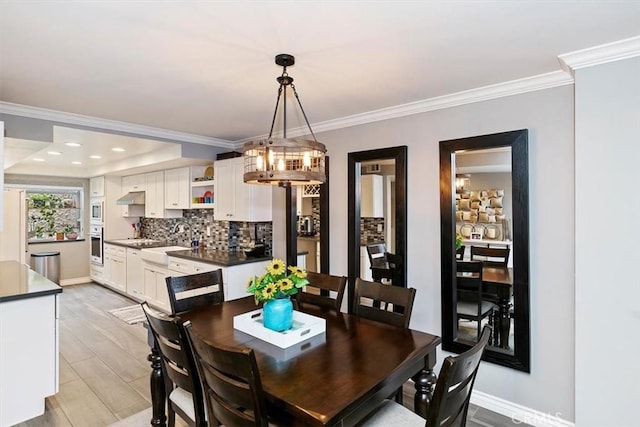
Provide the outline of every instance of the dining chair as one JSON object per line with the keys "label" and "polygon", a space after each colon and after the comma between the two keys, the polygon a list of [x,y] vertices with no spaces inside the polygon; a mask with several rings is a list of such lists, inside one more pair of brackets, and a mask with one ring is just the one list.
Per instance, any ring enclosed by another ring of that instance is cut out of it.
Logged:
{"label": "dining chair", "polygon": [[172,276],[165,279],[167,287],[172,314],[176,314],[193,310],[200,307],[209,305],[222,303],[224,300],[222,268],[209,272],[180,276]]}
{"label": "dining chair", "polygon": [[310,304],[334,310],[340,312],[347,282],[347,278],[343,276],[336,276],[327,274],[312,272],[307,272],[307,279],[309,283],[302,292],[296,293],[296,300],[299,305],[306,304]]}
{"label": "dining chair", "polygon": [[385,278],[393,283],[397,265],[399,261],[398,257],[386,251],[386,245],[382,243],[367,245],[367,254],[369,259],[371,272],[373,280],[377,282],[382,282]]}
{"label": "dining chair", "polygon": [[497,308],[496,304],[483,298],[483,261],[457,261],[457,278],[456,282],[457,304],[456,310],[457,314],[457,319],[465,319],[477,322],[477,327],[476,340],[480,338],[482,326],[482,319],[489,317],[489,324],[493,323],[493,313]]}
{"label": "dining chair", "polygon": [[[372,282],[357,278],[355,288],[354,311],[355,315],[364,318],[405,328],[408,328],[416,291],[414,288],[406,288],[387,285],[376,282]],[[375,302],[380,302],[380,304],[375,304]]]}
{"label": "dining chair", "polygon": [[267,410],[266,398],[263,389],[254,351],[250,348],[236,348],[211,344],[192,329],[190,321],[184,323],[185,328],[192,346],[196,361],[200,369],[202,386],[206,399],[208,413],[220,423],[225,426],[270,426]]}
{"label": "dining chair", "polygon": [[483,261],[485,266],[494,267],[507,267],[510,251],[510,247],[502,248],[495,248],[475,246],[471,246],[471,253],[470,260],[475,261]]}
{"label": "dining chair", "polygon": [[460,248],[456,249],[456,260],[464,260],[464,256],[466,248],[465,244],[464,246],[463,244]]}
{"label": "dining chair", "polygon": [[385,400],[364,420],[360,423],[358,427],[385,427],[394,425],[406,427],[465,426],[471,394],[482,356],[491,335],[491,326],[485,326],[480,339],[471,349],[457,356],[449,356],[444,359],[429,408],[426,420],[402,405],[390,400]]}
{"label": "dining chair", "polygon": [[183,325],[179,317],[170,318],[163,314],[152,311],[145,301],[141,305],[146,316],[149,326],[159,350],[162,361],[162,367],[168,398],[168,427],[174,427],[176,412],[189,426],[207,426],[207,419],[205,411],[204,402],[200,379],[195,360]]}

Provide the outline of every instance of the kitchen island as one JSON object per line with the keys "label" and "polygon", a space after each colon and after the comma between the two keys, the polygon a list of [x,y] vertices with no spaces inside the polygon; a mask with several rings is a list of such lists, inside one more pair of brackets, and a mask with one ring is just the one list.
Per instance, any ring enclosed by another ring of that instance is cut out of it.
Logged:
{"label": "kitchen island", "polygon": [[45,409],[45,398],[58,392],[58,342],[58,295],[62,292],[62,288],[29,268],[25,265],[15,261],[0,261],[0,427],[10,426],[43,414]]}

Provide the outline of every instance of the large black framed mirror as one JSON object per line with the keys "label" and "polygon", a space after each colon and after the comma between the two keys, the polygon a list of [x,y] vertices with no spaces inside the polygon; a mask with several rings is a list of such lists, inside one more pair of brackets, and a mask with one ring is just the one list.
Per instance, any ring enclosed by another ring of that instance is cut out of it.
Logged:
{"label": "large black framed mirror", "polygon": [[[381,238],[372,237],[379,243],[386,243],[387,250],[393,251],[395,261],[391,281],[391,285],[405,287],[407,266],[406,258],[407,234],[407,146],[393,147],[348,153],[348,305],[349,313],[353,313],[353,299],[355,288],[355,281],[357,277],[367,278],[365,268],[361,260],[366,260],[366,245],[372,241],[366,229],[373,227],[373,234],[380,233]],[[364,200],[368,200],[367,207],[363,207],[363,177],[367,175],[379,176],[384,189],[376,193],[385,195],[385,202],[381,203],[383,212],[379,214],[366,214],[367,210],[376,211],[368,206],[370,202],[375,202],[375,191],[364,191]],[[393,167],[393,176],[385,175],[384,169]]]}
{"label": "large black framed mirror", "polygon": [[[491,344],[484,353],[483,360],[530,373],[529,245],[528,130],[517,130],[508,132],[450,140],[440,142],[441,238],[441,294],[443,349],[455,353],[461,353],[469,349],[477,339],[478,324],[491,323],[494,331]],[[482,260],[482,274],[466,272],[473,264],[477,265]],[[490,258],[479,256],[486,248],[496,249]],[[476,288],[474,284],[469,278],[477,278]],[[474,295],[470,289],[482,289]]]}

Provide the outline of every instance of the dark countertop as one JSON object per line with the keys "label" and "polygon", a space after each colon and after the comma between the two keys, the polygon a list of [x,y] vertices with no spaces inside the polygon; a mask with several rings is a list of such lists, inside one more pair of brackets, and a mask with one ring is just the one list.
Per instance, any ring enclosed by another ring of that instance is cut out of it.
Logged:
{"label": "dark countertop", "polygon": [[310,240],[319,241],[320,237],[319,235],[307,236],[303,235],[299,235],[298,234],[297,239]]}
{"label": "dark countertop", "polygon": [[12,301],[44,296],[62,292],[62,288],[38,273],[32,270],[27,266],[16,261],[0,261],[0,302]]}
{"label": "dark countertop", "polygon": [[171,251],[167,252],[167,256],[180,258],[199,262],[203,262],[223,266],[230,266],[257,262],[271,260],[272,256],[254,257],[248,257],[242,252],[233,253],[221,251],[205,250],[197,250],[185,249],[187,250]]}
{"label": "dark countertop", "polygon": [[139,249],[154,248],[159,247],[172,246],[164,241],[159,241],[149,242],[142,239],[141,240],[135,239],[119,239],[117,240],[105,240],[104,243],[123,247]]}

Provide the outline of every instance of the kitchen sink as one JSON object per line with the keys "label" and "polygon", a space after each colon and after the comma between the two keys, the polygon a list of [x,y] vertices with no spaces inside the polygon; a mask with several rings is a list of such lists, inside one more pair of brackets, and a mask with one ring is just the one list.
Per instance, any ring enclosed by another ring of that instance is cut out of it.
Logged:
{"label": "kitchen sink", "polygon": [[150,248],[146,248],[141,250],[141,258],[146,261],[166,266],[168,265],[168,257],[166,252],[184,250],[190,248],[181,246],[162,246],[164,247]]}

